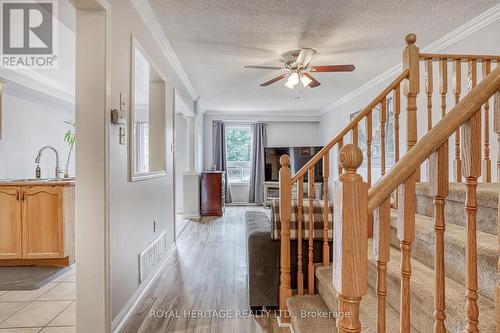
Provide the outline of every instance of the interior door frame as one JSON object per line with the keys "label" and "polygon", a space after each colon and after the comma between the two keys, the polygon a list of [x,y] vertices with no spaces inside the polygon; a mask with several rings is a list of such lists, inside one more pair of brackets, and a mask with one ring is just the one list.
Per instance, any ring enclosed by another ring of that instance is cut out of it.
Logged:
{"label": "interior door frame", "polygon": [[[79,147],[76,151],[76,168],[75,207],[77,262],[77,316],[76,325],[77,333],[111,333],[110,253],[109,226],[109,133],[111,111],[111,4],[106,0],[74,0],[76,14],[76,74],[75,107],[78,126],[77,138]],[[86,66],[95,69],[88,74],[82,68]],[[82,51],[93,52],[88,55]]]}
{"label": "interior door frame", "polygon": [[[177,170],[177,160],[176,155],[177,145],[176,138],[178,133],[177,129],[177,125],[175,119],[177,114],[183,116],[183,118],[190,117],[195,118],[196,114],[193,109],[189,109],[189,104],[176,88],[174,88],[173,109],[173,151],[172,151],[174,160],[173,161],[173,174],[174,196],[173,205],[174,203],[174,241],[176,242],[178,237],[182,232],[186,225],[181,229],[183,230],[178,230],[177,221],[177,198],[177,186],[182,186],[179,184],[177,184],[176,179],[178,172],[184,174],[184,171]],[[184,200],[181,197],[180,200]]]}

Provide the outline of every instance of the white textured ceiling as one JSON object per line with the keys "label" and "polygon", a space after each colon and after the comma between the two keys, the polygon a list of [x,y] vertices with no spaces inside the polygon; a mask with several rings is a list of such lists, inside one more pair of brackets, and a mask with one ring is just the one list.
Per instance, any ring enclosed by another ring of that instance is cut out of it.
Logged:
{"label": "white textured ceiling", "polygon": [[[319,111],[400,61],[406,33],[413,32],[417,34],[417,46],[424,47],[495,5],[498,0],[324,0],[239,0],[149,0],[151,5],[187,74],[200,95],[207,110],[220,111]],[[280,65],[281,55],[290,50],[308,46],[320,52],[312,61],[312,65],[345,64],[352,63],[357,67],[354,73],[314,73],[315,77],[323,84],[317,88],[306,88],[299,99],[295,98],[296,93],[284,87],[284,80],[267,87],[258,86],[281,72],[244,69],[243,65]]]}

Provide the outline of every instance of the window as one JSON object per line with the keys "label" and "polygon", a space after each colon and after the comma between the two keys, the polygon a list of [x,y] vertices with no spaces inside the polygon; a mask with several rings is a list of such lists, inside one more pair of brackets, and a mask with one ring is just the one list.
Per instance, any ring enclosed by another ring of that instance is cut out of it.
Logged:
{"label": "window", "polygon": [[135,170],[140,173],[149,172],[149,123],[147,122],[136,121],[134,129],[135,131],[134,137],[136,138],[136,143],[135,166]]}
{"label": "window", "polygon": [[252,146],[252,131],[251,126],[243,126],[226,126],[226,139],[227,163],[228,181],[231,183],[249,183],[250,179]]}

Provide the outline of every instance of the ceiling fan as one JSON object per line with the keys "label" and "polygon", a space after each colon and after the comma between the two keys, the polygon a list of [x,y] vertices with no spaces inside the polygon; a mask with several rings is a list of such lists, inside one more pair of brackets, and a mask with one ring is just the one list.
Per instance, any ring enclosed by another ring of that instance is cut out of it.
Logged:
{"label": "ceiling fan", "polygon": [[311,48],[303,48],[299,50],[294,50],[286,53],[290,59],[284,63],[284,67],[272,66],[245,66],[245,68],[253,69],[276,70],[281,70],[285,68],[286,72],[268,81],[261,84],[260,86],[268,86],[283,79],[288,78],[285,86],[290,89],[294,89],[297,84],[301,83],[304,87],[308,86],[312,88],[318,87],[321,83],[314,78],[310,73],[321,72],[350,72],[354,70],[355,66],[351,64],[347,65],[335,65],[311,66],[310,62],[313,56],[317,54],[317,51]]}

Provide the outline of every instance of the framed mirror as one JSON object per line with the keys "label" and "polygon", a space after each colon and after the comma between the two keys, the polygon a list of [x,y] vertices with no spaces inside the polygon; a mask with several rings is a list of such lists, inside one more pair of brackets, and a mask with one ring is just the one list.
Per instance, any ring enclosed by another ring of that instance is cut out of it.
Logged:
{"label": "framed mirror", "polygon": [[132,35],[131,50],[131,88],[129,130],[129,161],[130,181],[136,181],[160,177],[166,174],[166,81],[165,76],[153,62],[136,39]]}

